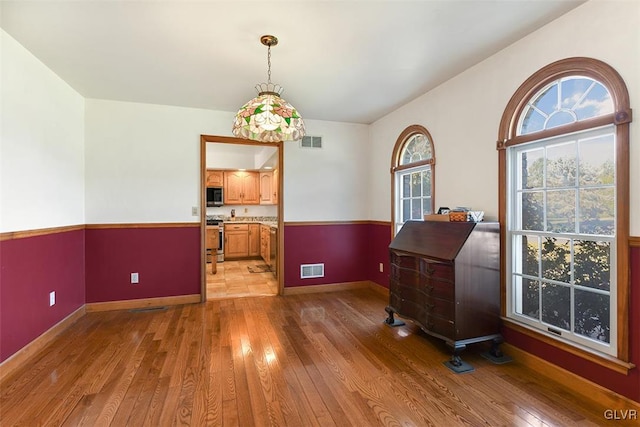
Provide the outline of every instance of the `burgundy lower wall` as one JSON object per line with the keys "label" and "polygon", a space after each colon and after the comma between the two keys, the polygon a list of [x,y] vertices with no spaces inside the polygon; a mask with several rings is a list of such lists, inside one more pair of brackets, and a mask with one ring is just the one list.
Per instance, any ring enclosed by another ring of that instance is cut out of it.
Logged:
{"label": "burgundy lower wall", "polygon": [[[291,287],[370,280],[388,288],[388,275],[389,263],[388,246],[390,242],[390,225],[383,223],[347,223],[343,224],[317,224],[284,226],[284,279],[285,287]],[[325,278],[300,279],[300,264],[316,264],[325,263]],[[379,263],[383,263],[383,272],[379,271]]]}
{"label": "burgundy lower wall", "polygon": [[554,347],[520,333],[507,328],[503,328],[503,334],[506,342],[600,385],[614,391],[635,401],[640,402],[640,276],[640,248],[632,247],[630,253],[631,280],[630,319],[630,360],[637,366],[626,375],[619,374],[601,366],[560,350]]}
{"label": "burgundy lower wall", "polygon": [[[86,302],[91,303],[196,294],[200,294],[200,229],[196,227],[168,227],[148,228],[103,228],[86,230]],[[139,284],[130,284],[130,275],[133,271],[139,273]]]}
{"label": "burgundy lower wall", "polygon": [[[306,225],[284,226],[284,279],[285,287],[290,287],[348,282],[366,280],[367,262],[367,248],[366,243],[368,226],[364,224],[331,224],[327,225]],[[300,279],[300,264],[316,264],[324,262],[325,276],[321,278]]]}
{"label": "burgundy lower wall", "polygon": [[[367,279],[372,281],[386,288],[389,288],[389,274],[390,266],[389,251],[388,247],[391,242],[391,223],[372,223],[368,225],[368,240],[367,244],[368,252],[368,258],[370,261],[367,265],[368,269],[367,274]],[[383,272],[379,272],[379,264],[383,262]]]}
{"label": "burgundy lower wall", "polygon": [[[84,269],[84,235],[85,231],[83,229],[31,237],[0,241],[0,362],[5,360],[85,304]],[[49,295],[54,290],[56,294],[56,304],[49,307]]]}

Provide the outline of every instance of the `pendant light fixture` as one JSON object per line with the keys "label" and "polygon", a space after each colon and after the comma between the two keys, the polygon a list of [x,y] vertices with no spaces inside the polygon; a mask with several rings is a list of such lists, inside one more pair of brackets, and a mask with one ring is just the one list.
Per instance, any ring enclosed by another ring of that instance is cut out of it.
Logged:
{"label": "pendant light fixture", "polygon": [[280,97],[283,89],[280,85],[271,83],[271,47],[277,45],[278,39],[271,35],[263,35],[260,39],[261,43],[268,47],[268,82],[255,85],[258,96],[241,107],[236,115],[233,127],[233,134],[237,137],[264,142],[275,142],[301,139],[305,134],[304,123],[297,111],[292,105]]}

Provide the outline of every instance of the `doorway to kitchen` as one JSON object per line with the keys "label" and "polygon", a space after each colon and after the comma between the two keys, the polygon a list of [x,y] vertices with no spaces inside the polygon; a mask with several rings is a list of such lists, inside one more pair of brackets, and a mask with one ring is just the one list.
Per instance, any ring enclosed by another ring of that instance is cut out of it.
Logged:
{"label": "doorway to kitchen", "polygon": [[231,137],[207,135],[201,135],[201,265],[201,300],[263,295],[277,295],[282,293],[283,281],[281,272],[283,239],[281,235],[283,214],[282,189],[283,152],[281,143],[262,143]]}

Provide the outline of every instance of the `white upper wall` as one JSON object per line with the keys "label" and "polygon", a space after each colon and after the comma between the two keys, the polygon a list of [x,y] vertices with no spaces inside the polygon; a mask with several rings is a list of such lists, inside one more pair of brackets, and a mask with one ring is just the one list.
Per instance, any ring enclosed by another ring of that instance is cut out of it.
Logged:
{"label": "white upper wall", "polygon": [[[190,222],[198,221],[199,217],[192,216],[191,208],[200,204],[200,134],[230,136],[234,113],[177,107],[102,100],[86,99],[86,223]],[[284,182],[284,212],[286,221],[325,220],[360,220],[366,216],[366,181],[367,159],[363,155],[367,139],[367,126],[309,120],[305,122],[309,134],[324,136],[324,149],[310,151],[298,148],[297,142],[284,143],[284,166],[281,171]]]}
{"label": "white upper wall", "polygon": [[[640,2],[590,1],[445,83],[371,125],[371,150],[372,156],[369,173],[371,201],[369,219],[389,221],[391,217],[389,169],[393,147],[400,133],[409,125],[420,124],[428,129],[434,141],[436,158],[435,193],[435,206],[467,206],[486,212],[486,218],[495,220],[498,215],[498,155],[496,148],[499,122],[508,101],[519,86],[530,76],[545,65],[560,59],[579,56],[591,57],[606,62],[618,71],[627,84],[633,108],[640,100]],[[630,157],[631,177],[631,235],[640,235],[640,148],[637,143],[640,132],[640,121],[637,117],[631,125],[631,153]]]}
{"label": "white upper wall", "polygon": [[1,111],[0,150],[0,232],[5,232],[84,224],[84,99],[66,83],[51,71],[3,30],[0,30],[1,61],[0,100]]}
{"label": "white upper wall", "polygon": [[200,205],[200,134],[229,135],[234,114],[200,109],[91,99],[86,99],[86,218],[88,223],[199,222],[199,216],[192,216],[191,207]]}
{"label": "white upper wall", "polygon": [[365,125],[311,120],[305,120],[307,135],[322,137],[322,148],[302,148],[298,141],[285,142],[284,161],[284,221],[342,221],[366,219],[369,203],[367,178],[369,166],[369,126]]}

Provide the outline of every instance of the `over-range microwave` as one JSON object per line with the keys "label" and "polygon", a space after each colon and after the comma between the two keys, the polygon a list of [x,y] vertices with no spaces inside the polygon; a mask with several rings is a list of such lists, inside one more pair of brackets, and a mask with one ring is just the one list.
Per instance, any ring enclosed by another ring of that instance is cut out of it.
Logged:
{"label": "over-range microwave", "polygon": [[206,187],[206,206],[208,207],[223,206],[223,187]]}

